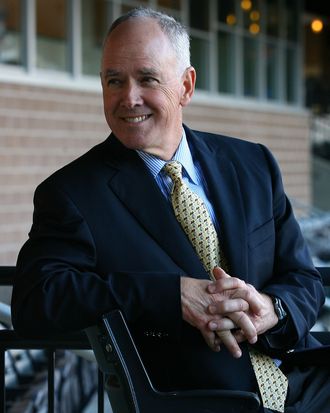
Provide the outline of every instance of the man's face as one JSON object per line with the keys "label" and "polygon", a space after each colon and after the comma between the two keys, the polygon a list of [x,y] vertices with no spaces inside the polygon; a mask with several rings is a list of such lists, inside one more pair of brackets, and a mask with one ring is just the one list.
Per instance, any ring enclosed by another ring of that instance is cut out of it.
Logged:
{"label": "man's face", "polygon": [[111,33],[106,42],[103,55],[101,73],[105,115],[109,126],[118,139],[127,147],[133,149],[139,149],[156,155],[164,159],[169,159],[175,151],[180,141],[182,133],[182,107],[189,103],[193,92],[195,80],[195,73],[193,68],[189,68],[183,73],[179,73],[177,60],[167,37],[162,31],[155,20],[148,18],[137,18],[122,23]]}

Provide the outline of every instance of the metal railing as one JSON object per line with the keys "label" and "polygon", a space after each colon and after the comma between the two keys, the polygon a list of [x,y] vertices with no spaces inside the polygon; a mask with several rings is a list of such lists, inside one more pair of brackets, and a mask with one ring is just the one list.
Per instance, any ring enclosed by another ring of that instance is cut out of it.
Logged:
{"label": "metal railing", "polygon": [[[5,354],[7,350],[18,349],[45,349],[47,357],[48,395],[48,413],[55,413],[55,381],[54,377],[55,373],[55,356],[56,350],[65,349],[77,350],[90,349],[90,345],[86,336],[82,334],[68,335],[65,337],[58,337],[55,339],[39,338],[41,339],[24,339],[18,336],[16,332],[10,329],[0,330],[0,413],[6,413],[6,407],[5,369]],[[98,397],[98,413],[104,413],[104,377],[102,372],[98,369],[98,381],[97,385]],[[11,285],[13,280],[12,277],[8,275],[11,270],[14,274],[14,268],[10,268],[0,267],[0,285]],[[326,286],[330,284],[330,267],[325,268],[319,268]],[[321,331],[313,333],[320,341],[329,344],[329,333],[325,331]],[[82,410],[76,410],[80,413]]]}
{"label": "metal railing", "polygon": [[[37,349],[44,350],[47,358],[47,385],[48,413],[55,413],[55,376],[56,350],[85,350],[90,349],[90,345],[85,334],[81,333],[71,334],[64,337],[49,338],[25,339],[19,336],[14,330],[9,328],[0,330],[0,413],[5,413],[7,404],[6,397],[5,369],[6,367],[6,351],[15,349],[26,350]],[[104,377],[102,372],[98,369],[97,391],[98,399],[98,413],[104,413]],[[0,286],[11,286],[13,282],[14,267],[0,267]],[[82,407],[88,400],[81,400]],[[92,392],[88,397],[95,393],[95,387]],[[76,411],[81,412],[80,407]]]}
{"label": "metal railing", "polygon": [[312,143],[317,144],[323,143],[326,142],[330,142],[330,115],[325,115],[327,116],[312,116],[310,120],[310,139]]}

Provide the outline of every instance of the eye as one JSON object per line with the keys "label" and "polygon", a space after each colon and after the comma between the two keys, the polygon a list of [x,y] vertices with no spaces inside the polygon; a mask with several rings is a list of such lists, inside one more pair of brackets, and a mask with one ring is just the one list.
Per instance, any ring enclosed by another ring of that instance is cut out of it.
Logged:
{"label": "eye", "polygon": [[106,84],[109,86],[119,86],[121,84],[121,80],[117,78],[109,78],[106,80]]}
{"label": "eye", "polygon": [[156,78],[149,76],[144,76],[141,80],[141,82],[145,84],[149,84],[158,83],[158,80]]}

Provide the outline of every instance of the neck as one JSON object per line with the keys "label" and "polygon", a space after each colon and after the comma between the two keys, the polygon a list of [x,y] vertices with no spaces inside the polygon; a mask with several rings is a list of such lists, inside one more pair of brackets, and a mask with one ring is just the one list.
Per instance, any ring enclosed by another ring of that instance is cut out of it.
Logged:
{"label": "neck", "polygon": [[180,144],[182,137],[182,131],[181,129],[179,134],[177,134],[177,138],[168,142],[161,147],[146,149],[145,152],[146,152],[161,159],[165,161],[168,161],[172,159]]}

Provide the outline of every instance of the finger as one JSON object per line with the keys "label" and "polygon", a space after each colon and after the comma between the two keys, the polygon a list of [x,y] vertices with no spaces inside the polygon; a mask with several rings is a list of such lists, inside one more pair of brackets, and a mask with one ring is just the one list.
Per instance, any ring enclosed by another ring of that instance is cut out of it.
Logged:
{"label": "finger", "polygon": [[257,332],[256,328],[250,318],[246,313],[242,312],[237,312],[229,314],[226,316],[231,319],[238,329],[239,329],[249,342],[251,344],[257,343],[256,342],[258,338],[257,336]]}
{"label": "finger", "polygon": [[233,293],[231,297],[234,298],[240,298],[244,300],[249,304],[249,308],[251,312],[257,315],[262,311],[263,305],[263,300],[261,294],[252,286],[248,284],[245,284],[244,288],[237,288]]}
{"label": "finger", "polygon": [[230,318],[224,317],[219,320],[211,320],[208,324],[209,329],[212,331],[216,331],[231,330],[236,329],[237,326],[235,324]]}
{"label": "finger", "polygon": [[[222,280],[212,284],[209,284],[208,288],[208,292],[216,293],[220,291],[225,292],[228,299],[241,299],[248,303],[250,311],[256,315],[258,315],[262,312],[263,306],[263,298],[261,294],[252,286],[248,284],[241,280],[232,277],[231,279]],[[244,306],[240,311],[246,311]],[[212,295],[213,299],[216,300],[216,296]],[[224,302],[228,300],[223,300]]]}
{"label": "finger", "polygon": [[242,352],[233,334],[229,331],[221,331],[217,332],[217,334],[220,339],[222,344],[225,345],[228,350],[233,356],[235,358],[240,358],[242,354]]}
{"label": "finger", "polygon": [[217,279],[212,283],[210,283],[207,287],[207,291],[212,294],[217,293],[222,293],[225,291],[246,287],[246,285],[244,281],[238,278],[229,276],[227,277],[221,277]]}
{"label": "finger", "polygon": [[213,332],[208,331],[206,330],[202,330],[201,332],[206,343],[210,348],[212,350],[216,352],[219,352],[221,348],[220,345],[221,342],[218,336]]}
{"label": "finger", "polygon": [[238,343],[241,343],[246,341],[246,337],[241,330],[234,330],[236,331],[232,331],[232,335],[233,334],[235,338]]}
{"label": "finger", "polygon": [[213,319],[208,323],[208,327],[213,331],[223,331],[236,329],[241,331],[242,335],[244,336],[244,340],[248,340],[252,345],[258,340],[256,327],[253,323],[250,318],[246,313],[242,312],[234,312],[227,314],[227,316],[220,319]]}
{"label": "finger", "polygon": [[233,298],[231,299],[226,299],[221,301],[217,301],[213,303],[208,306],[208,310],[210,314],[216,314],[225,315],[229,313],[236,312],[247,311],[249,310],[249,306],[248,302],[241,298]]}

